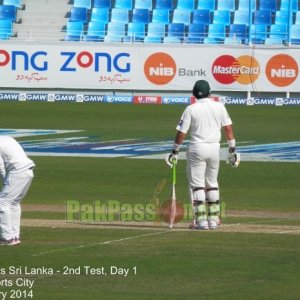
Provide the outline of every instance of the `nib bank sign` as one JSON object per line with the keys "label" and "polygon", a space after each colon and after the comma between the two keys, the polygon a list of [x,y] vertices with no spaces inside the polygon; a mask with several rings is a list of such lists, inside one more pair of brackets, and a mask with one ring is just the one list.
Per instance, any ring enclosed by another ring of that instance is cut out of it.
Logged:
{"label": "nib bank sign", "polygon": [[[130,64],[128,61],[130,54],[121,52],[114,55],[106,52],[95,52],[83,51],[79,52],[71,51],[63,51],[59,53],[61,61],[59,67],[59,71],[64,72],[75,72],[81,69],[87,69],[92,70],[95,72],[111,72],[116,71],[120,73],[126,73],[130,72]],[[48,71],[49,67],[49,61],[47,60],[48,52],[44,51],[37,51],[29,54],[27,51],[7,51],[0,48],[0,67],[10,67],[13,71],[17,70],[22,71],[34,70],[35,71]]]}

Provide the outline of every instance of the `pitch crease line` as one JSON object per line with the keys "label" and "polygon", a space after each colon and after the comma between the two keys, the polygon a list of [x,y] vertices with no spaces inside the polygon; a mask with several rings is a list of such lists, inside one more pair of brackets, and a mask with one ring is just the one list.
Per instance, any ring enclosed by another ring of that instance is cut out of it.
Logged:
{"label": "pitch crease line", "polygon": [[87,244],[71,247],[56,249],[50,251],[42,252],[37,254],[33,254],[34,257],[49,254],[71,250],[81,249],[89,247],[105,245],[115,243],[131,240],[132,240],[144,237],[157,235],[165,233],[171,232],[171,230],[166,230],[162,231],[156,232],[146,234],[131,236],[114,240],[110,240],[102,242]]}

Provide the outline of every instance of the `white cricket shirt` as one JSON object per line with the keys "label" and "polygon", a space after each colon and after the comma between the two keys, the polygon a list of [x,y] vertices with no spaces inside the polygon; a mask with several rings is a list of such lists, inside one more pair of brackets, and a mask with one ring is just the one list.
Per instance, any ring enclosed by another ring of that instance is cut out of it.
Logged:
{"label": "white cricket shirt", "polygon": [[21,146],[14,138],[7,136],[0,136],[0,173],[3,174],[7,173],[11,171],[16,172],[20,172],[35,166],[34,162],[28,158],[26,154]]}
{"label": "white cricket shirt", "polygon": [[233,124],[225,107],[222,103],[214,101],[209,98],[203,98],[196,101],[197,102],[188,106],[185,110],[182,115],[179,123],[176,128],[177,130],[182,132],[186,134],[190,129],[190,144],[203,143],[219,143],[221,139],[221,127]]}

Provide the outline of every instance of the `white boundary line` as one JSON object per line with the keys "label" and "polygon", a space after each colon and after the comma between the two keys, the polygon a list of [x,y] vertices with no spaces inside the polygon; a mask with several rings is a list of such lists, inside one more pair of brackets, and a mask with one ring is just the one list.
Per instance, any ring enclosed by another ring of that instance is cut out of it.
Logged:
{"label": "white boundary line", "polygon": [[127,237],[114,240],[110,240],[102,242],[93,243],[89,244],[80,245],[72,247],[68,247],[64,248],[56,249],[49,251],[33,254],[34,257],[49,254],[71,250],[81,249],[94,246],[99,246],[104,245],[121,242],[131,240],[149,236],[152,236],[161,234],[171,232],[171,230],[165,230],[163,231],[155,232],[144,234],[132,236],[129,236]]}

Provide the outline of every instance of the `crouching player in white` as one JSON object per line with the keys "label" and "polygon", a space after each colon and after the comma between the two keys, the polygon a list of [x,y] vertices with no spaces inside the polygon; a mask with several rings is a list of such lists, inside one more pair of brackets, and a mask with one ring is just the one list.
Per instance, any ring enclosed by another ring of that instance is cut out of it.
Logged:
{"label": "crouching player in white", "polygon": [[33,178],[33,169],[35,165],[33,161],[28,158],[21,146],[16,140],[11,137],[5,136],[0,136],[0,170],[3,180],[3,186],[0,195],[0,245],[17,245],[21,243],[20,238],[21,205],[20,204],[21,200],[25,197]]}
{"label": "crouching player in white", "polygon": [[220,202],[219,187],[217,179],[219,169],[221,130],[222,126],[229,146],[229,159],[232,166],[237,166],[240,160],[239,155],[235,151],[235,139],[232,127],[232,122],[226,109],[222,103],[216,102],[209,98],[210,94],[210,85],[204,80],[200,80],[195,83],[193,90],[193,94],[197,100],[196,103],[189,105],[182,114],[180,121],[176,128],[177,132],[172,153],[166,157],[166,161],[170,166],[177,162],[180,145],[182,144],[188,131],[190,131],[190,142],[187,151],[187,171],[191,200],[193,204],[194,212],[194,227],[198,229],[216,229],[220,223]]}

